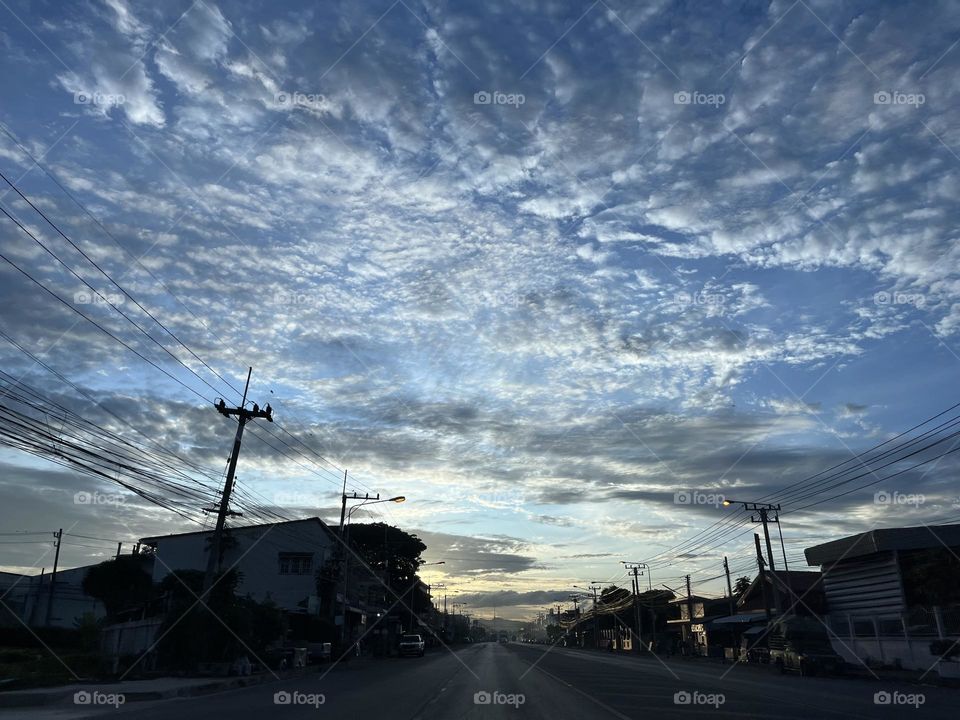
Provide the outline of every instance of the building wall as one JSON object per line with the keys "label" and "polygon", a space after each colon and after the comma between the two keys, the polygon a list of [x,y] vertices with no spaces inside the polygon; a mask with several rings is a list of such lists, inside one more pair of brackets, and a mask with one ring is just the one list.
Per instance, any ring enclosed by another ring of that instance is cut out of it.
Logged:
{"label": "building wall", "polygon": [[[82,582],[92,565],[57,571],[53,597],[51,605],[50,587],[51,573],[46,573],[41,576],[31,576],[24,579],[14,588],[13,593],[20,595],[19,614],[22,620],[29,625],[35,627],[44,626],[66,628],[75,628],[86,614],[98,621],[107,615],[101,602],[83,592]],[[47,623],[49,605],[49,623]]]}
{"label": "building wall", "polygon": [[827,603],[827,609],[830,614],[862,614],[866,615],[895,614],[903,612],[905,605],[900,571],[895,553],[891,551],[840,562],[824,571],[823,582]]}
{"label": "building wall", "polygon": [[[270,601],[287,610],[306,612],[312,596],[316,596],[316,572],[332,553],[332,539],[318,522],[311,520],[301,522],[234,530],[229,535],[235,543],[224,552],[223,569],[235,566],[242,576],[238,589],[239,595],[248,595],[261,602]],[[207,562],[208,533],[165,537],[156,539],[156,557],[153,574],[153,582],[159,582],[172,571],[186,569],[205,571]],[[311,555],[310,567],[301,574],[281,573],[281,556]]]}

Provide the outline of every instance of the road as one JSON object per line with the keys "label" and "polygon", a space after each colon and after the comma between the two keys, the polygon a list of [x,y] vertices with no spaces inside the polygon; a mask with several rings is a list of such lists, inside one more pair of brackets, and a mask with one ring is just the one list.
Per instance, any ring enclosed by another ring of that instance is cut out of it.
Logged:
{"label": "road", "polygon": [[[212,720],[218,717],[239,720],[330,718],[336,720],[425,720],[525,718],[561,720],[692,718],[815,718],[819,720],[869,718],[955,718],[960,690],[844,678],[802,678],[796,675],[779,676],[770,668],[722,665],[701,661],[641,659],[536,645],[481,643],[454,651],[438,650],[422,658],[379,660],[353,667],[337,666],[325,674],[309,676],[298,681],[274,682],[202,697],[132,703],[116,709],[71,707],[0,712],[0,720],[27,718],[35,720],[75,720],[91,718],[125,720]],[[923,693],[923,705],[876,705],[874,695],[885,690],[905,702],[910,694]],[[291,704],[276,704],[275,694],[289,692]]]}

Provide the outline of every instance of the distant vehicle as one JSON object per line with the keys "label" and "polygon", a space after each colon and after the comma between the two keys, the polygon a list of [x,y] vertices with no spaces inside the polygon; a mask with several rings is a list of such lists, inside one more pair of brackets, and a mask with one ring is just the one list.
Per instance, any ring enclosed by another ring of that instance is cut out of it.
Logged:
{"label": "distant vehicle", "polygon": [[425,644],[421,635],[402,635],[399,645],[399,655],[402,656],[408,655],[422,657],[425,652]]}
{"label": "distant vehicle", "polygon": [[814,619],[801,617],[786,617],[775,622],[768,636],[769,660],[782,674],[788,670],[798,670],[802,676],[811,676],[819,674],[840,674],[843,670],[843,660],[833,649],[827,632],[823,624]]}

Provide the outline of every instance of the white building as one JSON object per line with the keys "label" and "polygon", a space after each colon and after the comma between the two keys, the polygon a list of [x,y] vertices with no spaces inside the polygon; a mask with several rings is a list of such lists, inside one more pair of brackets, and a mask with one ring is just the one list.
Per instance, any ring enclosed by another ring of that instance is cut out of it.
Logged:
{"label": "white building", "polygon": [[6,607],[0,619],[0,625],[13,626],[23,623],[30,627],[55,627],[73,629],[86,615],[95,621],[105,617],[105,610],[101,602],[83,592],[82,583],[92,565],[58,570],[55,585],[51,593],[52,574],[48,572],[30,576],[26,576],[9,573],[0,573],[0,592],[3,596]]}
{"label": "white building", "polygon": [[[236,593],[251,597],[260,602],[270,601],[289,612],[319,613],[320,603],[317,593],[316,573],[334,554],[337,542],[335,534],[321,519],[315,517],[287,522],[229,528],[223,544],[222,570],[236,568],[242,576]],[[158,583],[171,572],[185,569],[205,571],[212,530],[142,538],[141,543],[152,548],[154,553],[153,582]]]}

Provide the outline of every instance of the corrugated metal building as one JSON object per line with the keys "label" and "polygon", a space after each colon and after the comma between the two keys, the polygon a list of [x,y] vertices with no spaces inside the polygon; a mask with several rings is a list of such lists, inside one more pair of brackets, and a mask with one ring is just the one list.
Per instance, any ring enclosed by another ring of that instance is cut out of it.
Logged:
{"label": "corrugated metal building", "polygon": [[925,575],[914,572],[919,564],[935,556],[960,559],[960,525],[876,529],[806,549],[805,556],[809,565],[821,566],[829,626],[835,649],[850,662],[891,665],[927,670],[936,666],[939,659],[929,651],[931,640],[957,637],[958,598],[945,596],[939,605],[921,604],[914,600],[919,594],[915,586]]}

